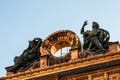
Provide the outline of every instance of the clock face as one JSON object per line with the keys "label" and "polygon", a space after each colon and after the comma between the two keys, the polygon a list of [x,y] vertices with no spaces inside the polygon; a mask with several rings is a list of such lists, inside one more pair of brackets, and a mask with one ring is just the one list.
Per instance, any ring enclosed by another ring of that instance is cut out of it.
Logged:
{"label": "clock face", "polygon": [[[69,50],[72,48],[78,47],[79,46],[80,48],[80,42],[78,36],[73,32],[69,30],[62,30],[55,32],[50,35],[43,41],[42,45],[42,49],[44,49],[48,52],[50,52],[48,53],[56,57],[60,57],[65,56],[68,52],[69,54]],[[44,55],[45,54],[47,53],[42,52],[44,53],[40,53]]]}

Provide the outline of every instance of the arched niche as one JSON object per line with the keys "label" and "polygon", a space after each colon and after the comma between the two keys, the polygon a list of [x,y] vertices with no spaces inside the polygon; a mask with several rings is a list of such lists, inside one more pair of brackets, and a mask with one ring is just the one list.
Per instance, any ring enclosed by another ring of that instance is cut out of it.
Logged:
{"label": "arched niche", "polygon": [[71,49],[78,48],[80,51],[81,49],[81,44],[79,38],[73,31],[67,30],[60,30],[58,31],[57,31],[49,35],[43,42],[41,46],[41,50],[39,51],[41,51],[41,55],[52,55],[56,54],[56,52],[62,48],[67,47],[71,47]]}

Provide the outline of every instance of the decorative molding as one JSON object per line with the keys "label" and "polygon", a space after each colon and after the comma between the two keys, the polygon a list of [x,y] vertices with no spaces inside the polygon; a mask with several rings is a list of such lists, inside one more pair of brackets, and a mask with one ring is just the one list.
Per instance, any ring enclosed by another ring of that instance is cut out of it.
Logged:
{"label": "decorative molding", "polygon": [[81,49],[81,44],[79,38],[76,34],[77,33],[72,32],[74,31],[66,30],[60,30],[58,31],[57,31],[49,35],[43,42],[41,46],[42,46],[42,50],[39,51],[41,51],[41,55],[45,55],[47,53],[48,54],[49,52],[49,55],[55,54],[58,50],[64,47],[71,47],[72,49],[75,48],[79,48],[80,51]]}
{"label": "decorative molding", "polygon": [[[45,76],[53,74],[58,74],[63,72],[64,74],[64,71],[68,71],[76,69],[81,68],[87,67],[93,65],[93,66],[98,64],[105,63],[106,63],[107,66],[107,62],[111,62],[116,60],[120,60],[120,52],[114,53],[112,53],[108,52],[110,53],[101,54],[97,55],[89,56],[86,58],[79,59],[73,60],[72,60],[69,62],[59,64],[51,66],[44,67],[42,68],[38,68],[30,71],[20,72],[16,74],[6,75],[8,76],[1,78],[4,80],[4,79],[8,80],[13,79],[11,80],[20,79],[24,79],[22,80],[28,79],[35,78],[43,76]],[[119,70],[120,72],[120,67]]]}

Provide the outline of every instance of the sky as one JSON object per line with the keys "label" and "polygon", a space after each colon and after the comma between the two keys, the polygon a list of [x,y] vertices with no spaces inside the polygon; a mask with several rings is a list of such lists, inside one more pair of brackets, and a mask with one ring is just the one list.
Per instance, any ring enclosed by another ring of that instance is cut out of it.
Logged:
{"label": "sky", "polygon": [[0,77],[5,76],[6,72],[5,67],[11,66],[15,63],[13,61],[15,56],[18,56],[23,53],[23,52],[28,46],[28,42],[29,40],[33,40],[35,37],[39,37],[43,39],[44,40],[47,36],[56,31],[61,30],[70,30],[76,33],[79,36],[81,43],[83,39],[81,33],[80,35],[80,30],[85,20],[86,21],[87,20],[89,24],[85,28],[85,30],[91,30],[91,25],[93,21],[95,21],[99,23],[100,27],[110,32],[110,41],[114,42],[116,41],[120,41],[120,30],[119,26],[120,20],[120,0],[0,0],[0,48]]}

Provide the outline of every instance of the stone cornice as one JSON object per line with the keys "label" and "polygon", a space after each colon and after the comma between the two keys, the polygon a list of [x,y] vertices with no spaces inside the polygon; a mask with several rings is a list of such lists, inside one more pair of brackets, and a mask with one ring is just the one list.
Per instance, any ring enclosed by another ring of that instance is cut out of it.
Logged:
{"label": "stone cornice", "polygon": [[86,58],[79,59],[73,60],[72,60],[69,62],[59,64],[51,66],[47,66],[42,68],[38,68],[30,71],[29,69],[29,71],[21,72],[15,74],[7,75],[6,77],[0,78],[2,80],[9,80],[13,79],[11,80],[17,80],[15,79],[20,80],[24,80],[33,78],[38,77],[45,76],[53,74],[60,73],[66,71],[72,70],[85,67],[93,65],[94,67],[94,65],[104,63],[113,61],[118,60],[120,59],[120,52],[112,53],[113,52],[108,52],[104,54],[101,54],[89,56]]}

